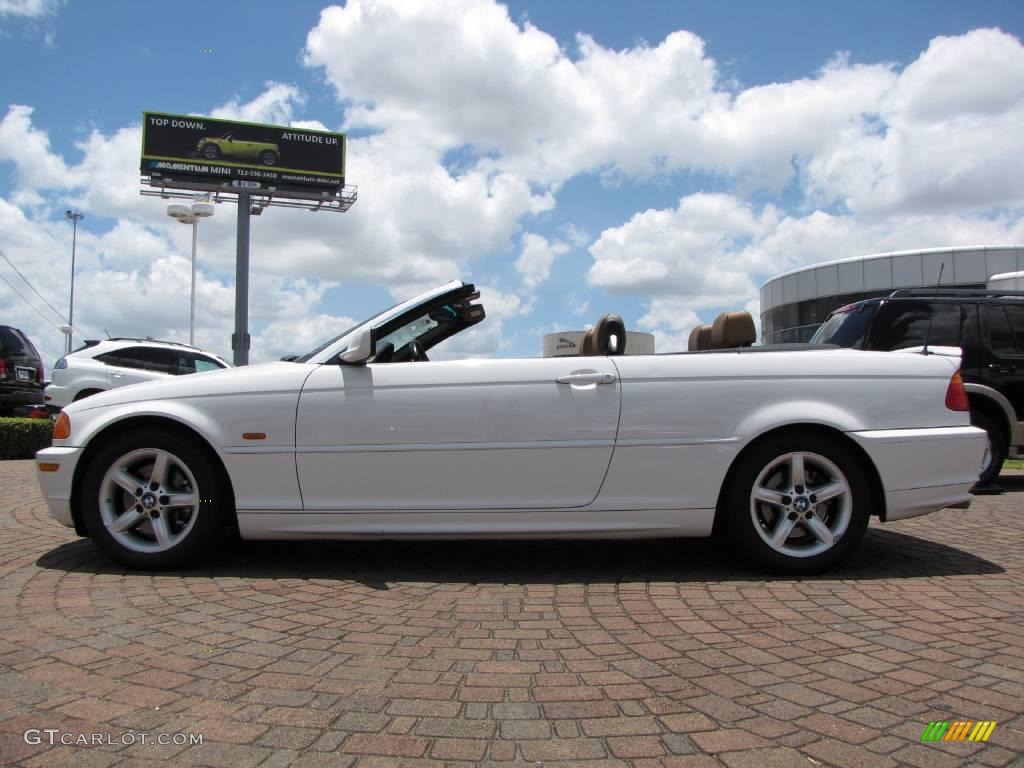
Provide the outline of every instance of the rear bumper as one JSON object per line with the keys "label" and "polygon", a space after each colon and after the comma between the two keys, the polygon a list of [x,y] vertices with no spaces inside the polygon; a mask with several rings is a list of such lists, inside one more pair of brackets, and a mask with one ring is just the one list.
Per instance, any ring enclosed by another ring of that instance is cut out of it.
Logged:
{"label": "rear bumper", "polygon": [[58,408],[64,408],[72,402],[77,391],[69,387],[51,384],[45,388],[45,395],[47,404],[51,407]]}
{"label": "rear bumper", "polygon": [[965,426],[921,429],[879,430],[848,433],[872,459],[879,474],[885,495],[885,510],[879,514],[887,522],[922,515],[950,506],[958,506],[971,500],[970,489],[976,483],[985,443],[985,432],[974,427]]}
{"label": "rear bumper", "polygon": [[41,387],[23,387],[4,385],[0,385],[0,404],[6,406],[10,406],[26,404],[43,404],[43,391]]}
{"label": "rear bumper", "polygon": [[[67,527],[74,527],[71,509],[71,496],[74,472],[82,451],[80,447],[50,447],[36,453],[37,474],[42,492],[48,506],[50,516]],[[41,464],[55,464],[59,467],[54,471],[38,471]]]}

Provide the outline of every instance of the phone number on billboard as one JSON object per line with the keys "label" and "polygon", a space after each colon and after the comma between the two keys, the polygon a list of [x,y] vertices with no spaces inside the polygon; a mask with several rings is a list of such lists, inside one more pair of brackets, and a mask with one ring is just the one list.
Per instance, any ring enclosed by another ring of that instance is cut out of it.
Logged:
{"label": "phone number on billboard", "polygon": [[267,172],[258,170],[238,169],[234,169],[236,174],[240,176],[263,178],[273,180],[278,178],[278,174],[273,172]]}

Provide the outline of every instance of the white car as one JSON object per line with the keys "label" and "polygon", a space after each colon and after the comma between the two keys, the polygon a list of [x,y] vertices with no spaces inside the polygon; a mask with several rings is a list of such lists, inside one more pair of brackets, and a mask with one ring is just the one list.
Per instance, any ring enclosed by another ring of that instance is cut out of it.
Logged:
{"label": "white car", "polygon": [[796,351],[751,348],[659,355],[621,356],[622,321],[606,316],[595,327],[591,355],[575,357],[427,361],[428,349],[485,318],[473,285],[453,282],[383,312],[292,362],[277,362],[183,377],[100,394],[68,406],[56,422],[54,445],[36,454],[41,484],[53,518],[87,536],[119,563],[138,568],[178,567],[210,551],[224,528],[236,526],[244,539],[348,538],[701,537],[722,531],[740,552],[771,568],[810,573],[833,565],[857,547],[872,514],[887,522],[968,503],[986,438],[968,422],[968,402],[955,362],[946,357],[844,350]]}
{"label": "white car", "polygon": [[54,409],[62,408],[77,400],[114,388],[181,375],[229,367],[228,363],[215,355],[184,344],[146,339],[115,338],[99,341],[90,341],[83,347],[59,359],[53,367],[51,383],[45,389],[44,398],[47,405]]}

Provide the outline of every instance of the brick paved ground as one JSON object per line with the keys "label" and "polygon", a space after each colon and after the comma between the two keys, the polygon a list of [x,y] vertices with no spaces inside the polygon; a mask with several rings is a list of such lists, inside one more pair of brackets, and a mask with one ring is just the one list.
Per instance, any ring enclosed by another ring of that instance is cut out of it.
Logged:
{"label": "brick paved ground", "polygon": [[[1014,763],[1024,751],[1024,478],[1009,478],[1010,493],[977,499],[969,513],[954,511],[871,529],[857,557],[825,579],[772,579],[742,568],[705,542],[242,544],[224,552],[210,568],[162,576],[125,572],[46,517],[29,462],[1,462],[0,475],[0,765],[97,767],[158,765],[258,766],[539,765],[766,768],[774,766],[1002,766]],[[26,728],[59,728],[68,733],[202,733],[202,746],[50,746],[23,743]],[[989,744],[919,744],[924,725],[932,719],[998,720]]]}

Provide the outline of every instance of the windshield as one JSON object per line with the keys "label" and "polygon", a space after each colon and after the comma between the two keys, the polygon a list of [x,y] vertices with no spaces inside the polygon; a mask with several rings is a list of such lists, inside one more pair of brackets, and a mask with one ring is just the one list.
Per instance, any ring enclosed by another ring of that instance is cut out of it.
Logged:
{"label": "windshield", "polygon": [[814,334],[809,343],[814,344],[833,344],[850,348],[859,349],[863,348],[866,335],[872,319],[878,310],[879,303],[862,303],[840,309],[833,312]]}
{"label": "windshield", "polygon": [[[344,339],[358,329],[366,325],[380,326],[389,319],[418,304],[462,287],[463,283],[459,281],[451,281],[451,282],[408,300],[400,302],[329,339],[304,355],[294,358],[292,362],[302,363],[308,362]],[[337,352],[342,352],[341,348]]]}

